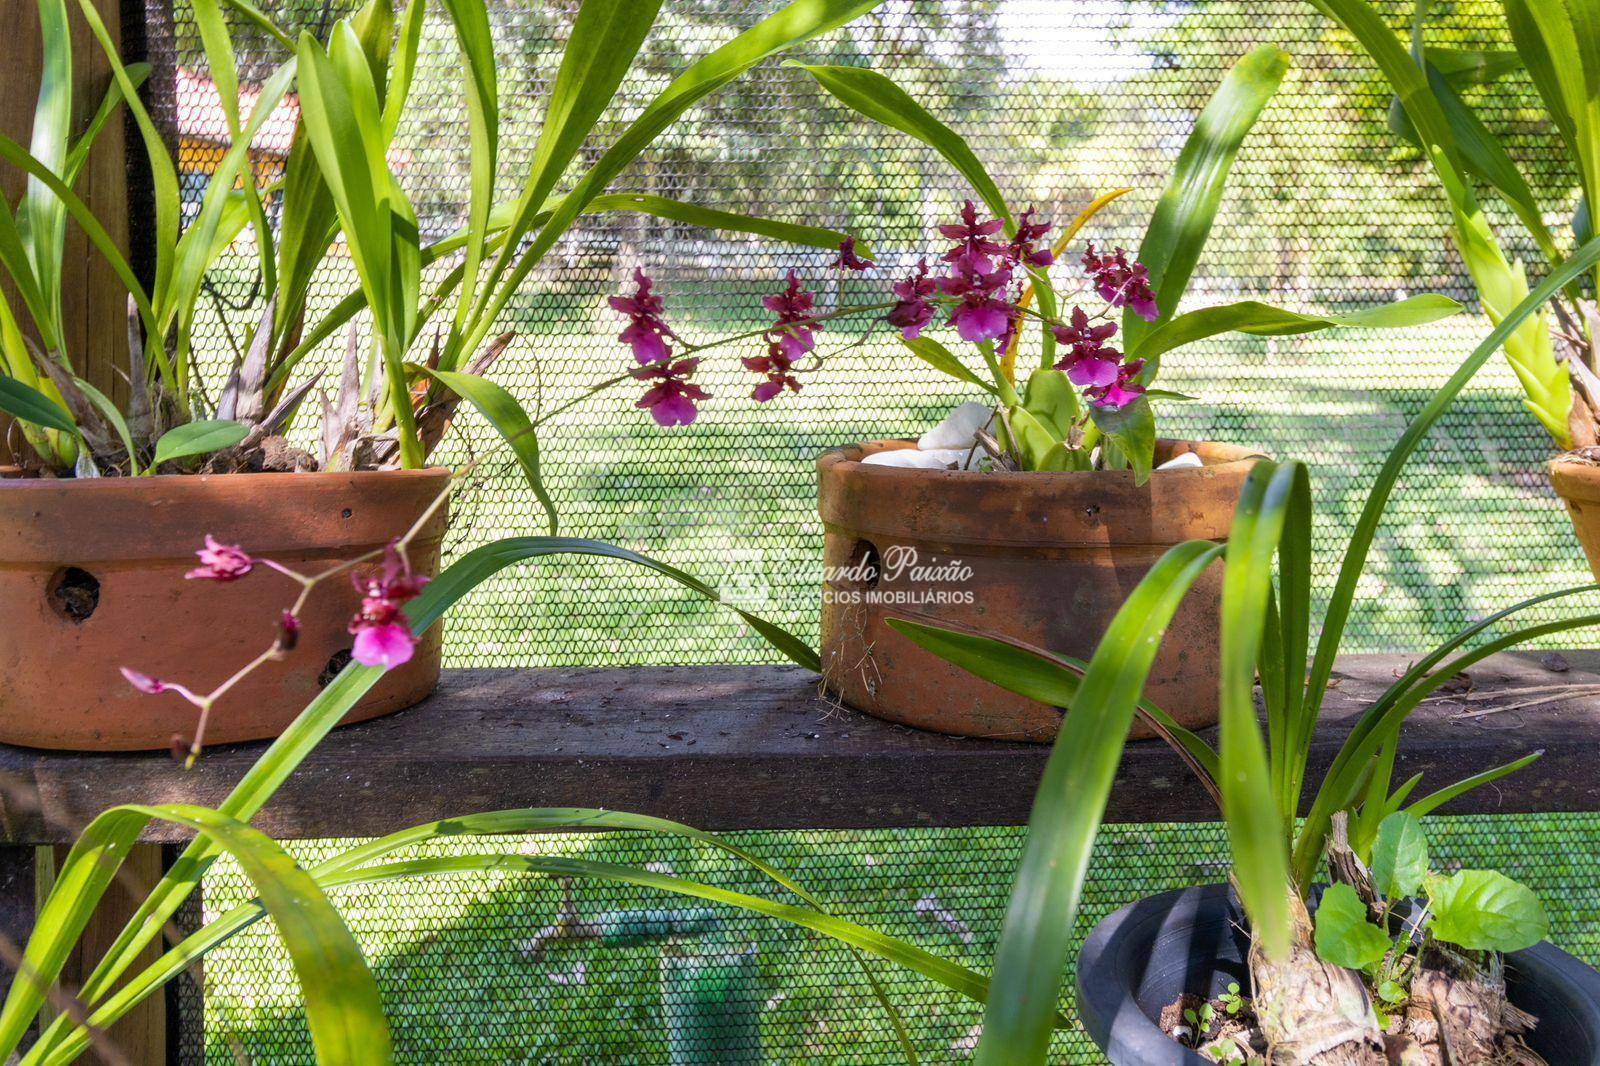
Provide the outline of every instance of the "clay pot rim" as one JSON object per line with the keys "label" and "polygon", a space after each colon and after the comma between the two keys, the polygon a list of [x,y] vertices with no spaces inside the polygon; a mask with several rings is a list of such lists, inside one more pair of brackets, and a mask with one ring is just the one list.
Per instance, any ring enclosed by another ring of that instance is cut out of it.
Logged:
{"label": "clay pot rim", "polygon": [[1547,473],[1557,494],[1566,499],[1574,499],[1586,502],[1600,502],[1600,465],[1557,458],[1547,462]]}
{"label": "clay pot rim", "polygon": [[[854,477],[890,477],[928,481],[939,480],[1010,485],[1025,483],[1038,487],[1070,487],[1113,478],[1131,480],[1133,473],[1125,470],[1057,471],[1012,471],[938,470],[861,464],[860,457],[880,451],[915,448],[915,440],[893,438],[835,446],[817,457],[819,471],[834,467]],[[1192,452],[1201,455],[1203,466],[1154,471],[1151,476],[1167,480],[1180,478],[1212,477],[1219,473],[1251,467],[1256,462],[1269,457],[1262,451],[1241,446],[1205,441],[1158,438],[1155,445],[1159,454],[1163,449],[1173,454]]]}
{"label": "clay pot rim", "polygon": [[33,490],[94,491],[105,491],[114,486],[148,486],[150,490],[176,488],[181,485],[199,487],[246,478],[266,490],[294,481],[302,484],[310,480],[367,481],[398,478],[432,480],[453,475],[450,467],[430,466],[424,468],[345,471],[315,471],[293,472],[273,471],[200,474],[168,474],[83,478],[0,477],[0,492]]}

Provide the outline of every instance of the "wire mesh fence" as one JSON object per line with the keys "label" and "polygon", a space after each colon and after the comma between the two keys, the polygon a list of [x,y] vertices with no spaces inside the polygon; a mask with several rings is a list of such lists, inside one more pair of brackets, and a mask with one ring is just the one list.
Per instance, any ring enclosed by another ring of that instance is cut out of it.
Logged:
{"label": "wire mesh fence", "polygon": [[[862,968],[846,949],[818,934],[722,906],[614,884],[498,875],[408,882],[339,891],[334,899],[354,926],[381,986],[400,1061],[411,1063],[888,1063],[905,1061]],[[990,962],[1022,841],[1020,828],[734,833],[730,838],[794,877],[839,916],[861,922],[982,972]],[[1591,963],[1600,961],[1600,815],[1434,818],[1429,841],[1441,870],[1487,866],[1529,883],[1552,910],[1551,940]],[[257,926],[206,957],[204,1005],[188,986],[181,1062],[314,1062],[289,960],[269,927]],[[1218,824],[1108,826],[1102,836],[1077,930],[1080,937],[1110,911],[1145,895],[1223,878],[1228,847]],[[788,898],[745,864],[709,849],[622,833],[526,838],[495,849],[580,857],[677,874],[776,899]],[[902,1017],[922,1062],[959,1062],[971,1055],[982,1008],[907,971],[875,961],[875,972]],[[236,867],[214,871],[205,887],[208,918],[252,895]],[[1103,1062],[1079,1030],[1058,1036],[1051,1062]],[[310,841],[293,847],[298,858],[325,857],[329,846]]]}
{"label": "wire mesh fence", "polygon": [[[1134,190],[1103,216],[1106,242],[1134,246],[1185,134],[1227,67],[1255,44],[1275,42],[1295,57],[1290,76],[1242,151],[1189,304],[1253,297],[1307,310],[1344,310],[1431,290],[1472,302],[1430,173],[1386,129],[1387,95],[1369,63],[1302,0],[890,0],[878,11],[807,49],[805,60],[870,65],[892,76],[971,141],[1009,198],[1063,219],[1112,186]],[[807,932],[617,886],[482,878],[398,885],[339,897],[379,975],[405,1062],[894,1062],[890,1031],[849,954]],[[883,331],[842,325],[830,332],[839,351],[800,393],[756,410],[736,351],[705,361],[701,376],[714,397],[693,427],[663,432],[617,390],[580,403],[540,439],[565,531],[645,550],[711,581],[759,585],[772,620],[815,638],[821,543],[811,460],[835,443],[917,434],[967,394],[930,376]],[[1548,440],[1522,410],[1514,378],[1498,359],[1472,386],[1411,465],[1374,550],[1351,631],[1350,650],[1417,647],[1517,599],[1587,579],[1582,557],[1541,472]],[[933,153],[846,114],[796,70],[768,63],[693,111],[632,165],[614,187],[859,232],[889,266],[932,252],[931,228],[969,194]],[[1374,471],[1406,420],[1489,328],[1477,311],[1429,328],[1390,335],[1218,340],[1187,349],[1164,368],[1164,385],[1197,398],[1160,410],[1164,435],[1243,443],[1312,463],[1319,511],[1316,556],[1327,579]],[[793,267],[832,305],[867,282],[829,280],[825,256],[633,215],[585,217],[509,307],[505,327],[517,335],[496,376],[531,406],[549,410],[630,362],[605,301],[639,265],[656,276],[676,326],[694,340],[762,325],[758,302]],[[446,650],[452,665],[510,666],[768,662],[771,649],[724,614],[663,581],[603,562],[566,560],[515,567],[484,586],[449,619]],[[990,957],[1021,838],[1014,829],[755,834],[741,838],[853,917],[980,968]],[[205,1004],[188,988],[183,1061],[312,1062],[291,970],[268,928],[255,928],[207,959]],[[1436,849],[1528,880],[1555,909],[1554,940],[1591,961],[1600,959],[1595,816],[1438,820]],[[391,159],[432,237],[463,223],[467,162],[459,72],[448,25],[429,13],[411,110]],[[575,0],[490,0],[506,118],[501,194],[514,192],[528,163]],[[1109,828],[1080,929],[1135,896],[1220,877],[1226,846],[1215,826]],[[150,0],[155,93],[196,203],[219,150],[214,98],[189,7]],[[776,0],[671,0],[595,143],[612,136],[681,67],[776,7]],[[980,1011],[906,973],[882,975],[925,1061],[955,1061],[971,1050]],[[456,505],[453,550],[541,527],[542,517],[510,464],[493,462]],[[1532,88],[1512,74],[1482,111],[1546,202],[1572,207],[1550,132],[1525,119]],[[526,846],[671,869],[753,891],[749,875],[720,858],[626,835],[530,840]],[[199,346],[219,367],[263,299],[247,247],[209,280]],[[1434,43],[1466,48],[1503,44],[1495,0],[1455,0],[1441,16]],[[292,32],[329,26],[346,0],[272,0],[259,6]],[[281,57],[270,40],[239,24],[242,78],[258,81]],[[317,282],[313,315],[356,287],[354,272],[336,251]],[[493,452],[493,432],[469,414],[442,459]],[[219,868],[205,884],[208,914],[245,898],[237,872]],[[255,162],[269,176],[288,145],[264,137]],[[1080,1035],[1059,1040],[1062,1061],[1096,1061]],[[594,935],[548,936],[564,913]],[[1384,0],[1398,26],[1412,5]]]}
{"label": "wire mesh fence", "polygon": [[[1370,64],[1302,0],[1092,0],[896,0],[805,51],[805,60],[870,64],[894,77],[971,140],[1009,198],[1064,220],[1102,190],[1127,185],[1134,191],[1103,217],[1106,240],[1134,246],[1183,137],[1230,63],[1258,43],[1275,42],[1294,55],[1293,71],[1242,152],[1189,304],[1253,296],[1313,311],[1347,309],[1431,289],[1470,301],[1470,289],[1444,235],[1445,212],[1430,172],[1386,128],[1387,93]],[[775,621],[814,635],[821,546],[811,459],[831,444],[919,433],[964,395],[931,375],[880,329],[830,331],[841,348],[799,393],[757,409],[736,351],[707,357],[701,373],[714,397],[693,427],[657,429],[624,387],[582,403],[543,434],[546,465],[566,530],[647,549],[714,582],[758,574]],[[1582,560],[1540,470],[1549,445],[1520,405],[1511,373],[1496,359],[1418,457],[1391,510],[1351,633],[1366,648],[1418,645],[1468,619],[1583,576]],[[614,187],[861,232],[888,266],[930,251],[931,227],[969,193],[934,153],[844,112],[795,69],[768,63],[691,112],[630,167]],[[1313,464],[1321,514],[1316,546],[1325,575],[1362,499],[1362,488],[1409,415],[1488,329],[1476,313],[1413,332],[1216,341],[1186,349],[1164,367],[1164,384],[1197,398],[1160,411],[1165,434],[1245,443]],[[586,217],[509,307],[505,327],[517,335],[497,374],[524,400],[548,409],[628,364],[605,300],[640,264],[655,274],[674,323],[693,340],[761,325],[758,301],[792,266],[831,303],[866,283],[828,280],[826,256],[629,214]],[[463,666],[769,661],[772,651],[728,617],[665,583],[606,563],[561,561],[516,569],[481,590],[449,623],[449,660]],[[391,160],[434,237],[463,223],[467,137],[453,39],[442,17],[428,16],[411,108]],[[503,77],[502,194],[516,190],[536,141],[545,94],[577,4],[495,0],[489,7]],[[670,2],[595,142],[612,136],[671,75],[777,5],[729,0]],[[173,77],[167,119],[181,148],[185,188],[201,190],[222,130],[191,12],[179,0],[170,32],[149,34],[157,65]],[[1572,185],[1544,129],[1525,119],[1531,88],[1515,75],[1486,92],[1485,120],[1510,143],[1545,202],[1559,204]],[[542,516],[507,464],[458,507],[455,548],[539,527]],[[200,348],[223,360],[263,298],[246,248],[211,281]],[[1502,44],[1494,0],[1461,0],[1436,21],[1435,44],[1467,48]],[[343,0],[274,0],[264,10],[292,30],[326,28]],[[270,39],[240,24],[243,76],[259,78],[283,57]],[[350,264],[336,250],[317,285],[315,309],[356,288]],[[494,449],[492,431],[469,415],[445,461]],[[257,141],[258,166],[269,175],[288,143],[278,134]],[[1412,6],[1395,0],[1385,5],[1400,25]]]}

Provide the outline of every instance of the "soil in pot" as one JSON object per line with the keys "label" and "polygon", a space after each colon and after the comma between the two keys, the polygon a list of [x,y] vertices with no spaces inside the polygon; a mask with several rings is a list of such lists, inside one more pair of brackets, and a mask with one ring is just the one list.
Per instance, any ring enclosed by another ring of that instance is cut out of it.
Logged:
{"label": "soil in pot", "polygon": [[[120,666],[207,692],[272,643],[281,611],[293,603],[299,588],[287,578],[260,566],[240,580],[224,583],[184,579],[206,534],[309,573],[358,557],[405,533],[443,490],[450,472],[438,469],[344,473],[267,473],[70,480],[0,480],[0,609],[7,620],[7,640],[0,656],[6,684],[0,694],[0,742],[56,750],[167,750],[176,736],[192,737],[197,711],[175,694],[140,694],[120,676]],[[208,744],[277,736],[349,660],[352,640],[347,627],[361,600],[348,578],[322,583],[307,601],[295,650],[252,674],[219,703],[206,730]],[[435,626],[408,662],[386,674],[346,718],[347,723],[391,713],[422,700],[438,684],[441,629]],[[445,520],[442,508],[413,542],[409,555],[415,570],[437,574]]]}
{"label": "soil in pot", "polygon": [[[848,704],[876,716],[941,733],[1048,742],[1059,729],[1061,711],[1005,692],[922,650],[885,624],[896,617],[976,629],[1029,642],[1072,657],[1088,659],[1126,595],[1169,547],[1187,540],[1226,538],[1240,491],[1258,453],[1234,446],[1180,441],[1158,441],[1157,462],[1194,452],[1204,463],[1197,467],[1156,471],[1143,487],[1126,471],[1049,473],[911,469],[860,463],[872,452],[915,446],[906,441],[884,441],[832,450],[818,459],[820,510],[825,530],[822,653],[825,681]],[[1190,729],[1215,724],[1217,715],[1220,565],[1203,576],[1181,606],[1158,655],[1146,695]],[[1140,724],[1133,735],[1150,736]]]}
{"label": "soil in pot", "polygon": [[[1248,992],[1247,955],[1249,948],[1243,918],[1224,885],[1174,891],[1141,900],[1110,915],[1093,929],[1079,954],[1077,974],[1078,1011],[1087,1032],[1115,1066],[1202,1066],[1210,1060],[1177,1042],[1162,1025],[1178,1002],[1220,1004],[1232,984]],[[1600,973],[1546,942],[1505,957],[1506,992],[1511,1005],[1536,1020],[1535,1027],[1520,1038],[1551,1066],[1600,1066]]]}

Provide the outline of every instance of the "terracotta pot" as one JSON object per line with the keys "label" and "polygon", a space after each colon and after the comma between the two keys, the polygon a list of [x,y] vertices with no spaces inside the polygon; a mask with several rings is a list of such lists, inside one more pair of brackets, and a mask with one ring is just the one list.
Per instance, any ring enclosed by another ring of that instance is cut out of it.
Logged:
{"label": "terracotta pot", "polygon": [[1565,503],[1577,537],[1587,557],[1594,575],[1600,580],[1600,465],[1556,459],[1549,462],[1548,471],[1553,487]]}
{"label": "terracotta pot", "polygon": [[[961,625],[1015,638],[1087,660],[1127,594],[1167,549],[1185,540],[1226,538],[1240,491],[1258,453],[1222,444],[1158,441],[1157,463],[1189,451],[1199,455],[1205,466],[1155,472],[1145,486],[1136,486],[1131,472],[993,473],[907,469],[861,464],[864,454],[915,445],[908,441],[882,441],[828,451],[818,461],[826,575],[821,637],[825,681],[847,703],[878,717],[942,733],[1047,742],[1059,730],[1060,710],[1010,694],[922,650],[884,624],[890,616]],[[1164,639],[1145,694],[1184,725],[1199,729],[1218,720],[1220,566],[1211,568],[1184,601]],[[1149,736],[1141,724],[1132,735]]]}
{"label": "terracotta pot", "polygon": [[[184,579],[206,534],[308,573],[359,556],[404,533],[446,486],[448,470],[0,481],[0,613],[6,620],[6,639],[0,652],[0,741],[33,747],[82,750],[166,749],[175,735],[192,736],[197,711],[176,694],[141,695],[120,676],[120,666],[207,692],[272,643],[281,610],[291,605],[299,589],[289,579],[261,566],[234,583]],[[212,714],[205,741],[219,743],[277,736],[347,659],[352,641],[346,627],[360,600],[349,579],[340,577],[321,584],[302,611],[299,644],[283,661],[266,664],[230,692]],[[441,629],[434,627],[409,663],[388,673],[345,719],[355,722],[393,712],[420,701],[436,687],[440,669]],[[442,508],[412,545],[410,556],[416,569],[435,575],[446,518]]]}

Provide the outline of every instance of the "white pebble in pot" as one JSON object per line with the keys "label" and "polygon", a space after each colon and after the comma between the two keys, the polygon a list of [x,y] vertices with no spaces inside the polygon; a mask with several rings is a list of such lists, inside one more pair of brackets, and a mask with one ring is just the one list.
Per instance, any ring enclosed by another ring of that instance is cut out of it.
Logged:
{"label": "white pebble in pot", "polygon": [[967,402],[958,406],[942,421],[918,440],[918,449],[925,451],[944,449],[970,449],[974,444],[976,433],[985,427],[994,413],[990,406],[974,402]]}
{"label": "white pebble in pot", "polygon": [[1176,456],[1154,468],[1158,470],[1180,469],[1187,468],[1198,468],[1204,465],[1197,453],[1188,452]]}
{"label": "white pebble in pot", "polygon": [[963,464],[969,451],[962,448],[925,450],[904,448],[882,451],[869,455],[861,460],[862,465],[879,465],[904,468],[935,469],[946,469]]}

